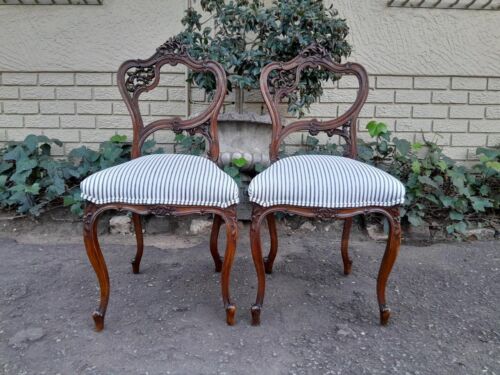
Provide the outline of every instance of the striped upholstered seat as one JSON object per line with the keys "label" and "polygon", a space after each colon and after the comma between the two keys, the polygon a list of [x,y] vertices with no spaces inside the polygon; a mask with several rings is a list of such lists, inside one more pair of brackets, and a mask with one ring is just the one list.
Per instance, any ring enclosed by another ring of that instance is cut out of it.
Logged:
{"label": "striped upholstered seat", "polygon": [[97,204],[114,203],[145,204],[185,205],[213,206],[224,208],[239,203],[238,187],[234,180],[220,169],[215,163],[205,158],[197,156],[176,154],[155,154],[141,157],[117,166],[105,169],[90,176],[81,183],[82,198]]}
{"label": "striped upholstered seat", "polygon": [[284,158],[276,162],[252,180],[249,187],[249,196],[251,201],[265,207],[277,205],[287,205],[311,207],[338,208],[377,206],[392,206],[404,203],[405,190],[403,184],[393,177],[379,169],[353,159],[336,156],[320,155],[302,155]]}

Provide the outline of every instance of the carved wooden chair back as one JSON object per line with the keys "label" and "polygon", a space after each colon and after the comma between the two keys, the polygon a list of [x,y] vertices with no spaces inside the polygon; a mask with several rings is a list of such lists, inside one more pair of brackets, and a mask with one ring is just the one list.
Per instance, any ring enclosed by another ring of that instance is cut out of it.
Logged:
{"label": "carved wooden chair back", "polygon": [[[132,119],[133,131],[132,158],[140,157],[142,144],[154,132],[161,129],[168,129],[178,133],[186,130],[190,135],[201,134],[206,138],[208,146],[207,157],[217,163],[219,155],[219,146],[217,130],[217,118],[223,103],[226,92],[226,75],[222,66],[217,62],[206,60],[195,60],[188,54],[186,46],[174,39],[170,39],[157,49],[156,53],[147,60],[128,60],[121,65],[118,71],[118,86]],[[144,124],[139,105],[139,98],[142,93],[150,91],[157,87],[160,81],[160,69],[166,64],[174,66],[181,64],[196,72],[211,72],[214,76],[216,84],[216,90],[213,96],[213,100],[205,111],[189,119],[184,119],[177,117],[156,120],[148,124]]]}
{"label": "carved wooden chair back", "polygon": [[[365,70],[361,65],[354,63],[339,64],[333,61],[328,52],[318,44],[314,44],[304,50],[295,58],[287,62],[274,62],[268,65],[263,69],[260,79],[260,87],[272,121],[272,138],[270,146],[270,157],[271,163],[279,159],[279,149],[281,144],[287,136],[294,132],[301,131],[307,131],[313,136],[324,130],[328,136],[338,135],[343,138],[346,144],[346,156],[353,158],[357,156],[356,141],[356,123],[358,115],[366,100],[369,88],[368,76]],[[323,69],[336,74],[353,75],[357,78],[359,85],[355,101],[348,110],[336,118],[328,121],[320,121],[316,118],[296,121],[284,127],[278,109],[278,105],[283,98],[298,89],[302,73],[309,68],[316,68]]]}

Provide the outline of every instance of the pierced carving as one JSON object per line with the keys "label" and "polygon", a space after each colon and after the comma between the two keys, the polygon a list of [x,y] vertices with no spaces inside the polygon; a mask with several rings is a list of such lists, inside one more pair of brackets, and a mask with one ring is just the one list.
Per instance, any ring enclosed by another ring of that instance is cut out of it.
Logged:
{"label": "pierced carving", "polygon": [[93,220],[93,217],[97,208],[95,204],[91,202],[87,202],[86,205],[85,212],[83,217],[84,231],[89,232],[90,232]]}
{"label": "pierced carving", "polygon": [[316,119],[312,119],[314,120],[311,120],[309,126],[308,131],[311,136],[315,136],[318,135],[321,130],[320,128],[321,126],[321,122]]}
{"label": "pierced carving", "polygon": [[320,209],[316,209],[315,212],[316,217],[320,218],[321,219],[335,218],[338,216],[339,212],[339,210],[334,208],[318,208]]}
{"label": "pierced carving", "polygon": [[175,214],[176,210],[174,207],[162,206],[154,206],[150,208],[149,207],[149,212],[154,215],[157,216],[167,216]]}
{"label": "pierced carving", "polygon": [[174,38],[170,38],[163,44],[157,48],[157,53],[161,55],[168,55],[166,54],[179,55],[188,56],[188,54],[187,45],[183,44],[180,40]]}
{"label": "pierced carving", "polygon": [[313,43],[301,51],[300,56],[304,58],[312,57],[325,58],[329,58],[330,56],[329,52],[322,46],[321,45],[317,43]]}
{"label": "pierced carving", "polygon": [[149,67],[136,67],[132,69],[126,73],[128,77],[127,77],[125,85],[128,92],[133,93],[139,89],[143,87],[149,86],[155,77],[155,69],[154,65]]}

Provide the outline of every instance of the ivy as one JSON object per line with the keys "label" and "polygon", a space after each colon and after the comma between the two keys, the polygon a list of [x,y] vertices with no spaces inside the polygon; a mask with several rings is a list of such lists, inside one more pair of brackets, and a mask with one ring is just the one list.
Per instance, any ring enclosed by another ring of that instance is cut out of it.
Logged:
{"label": "ivy", "polygon": [[400,180],[405,185],[406,191],[405,203],[402,209],[402,218],[415,226],[435,223],[446,226],[448,233],[456,235],[463,233],[471,222],[484,222],[489,220],[500,207],[500,149],[478,148],[476,152],[479,157],[479,163],[469,169],[448,158],[434,141],[424,140],[413,144],[403,139],[391,138],[391,132],[383,122],[371,121],[366,127],[373,140],[369,142],[360,141],[358,147],[359,159],[386,171]]}
{"label": "ivy", "polygon": [[[0,149],[0,209],[15,209],[18,213],[36,216],[52,207],[62,205],[68,207],[74,214],[81,215],[83,202],[80,196],[79,184],[86,177],[98,171],[130,160],[131,145],[127,140],[126,136],[116,135],[100,145],[99,149],[95,151],[84,146],[72,150],[69,154],[67,159],[56,159],[50,154],[54,145],[63,146],[58,139],[51,139],[45,136],[29,135],[22,142],[8,143],[6,147]],[[143,153],[161,152],[161,149],[152,150],[156,144],[152,141],[147,141],[143,147]]]}

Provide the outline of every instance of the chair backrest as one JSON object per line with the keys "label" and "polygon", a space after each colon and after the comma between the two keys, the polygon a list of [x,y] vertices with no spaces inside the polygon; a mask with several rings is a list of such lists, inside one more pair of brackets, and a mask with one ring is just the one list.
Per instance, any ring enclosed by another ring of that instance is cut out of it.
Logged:
{"label": "chair backrest", "polygon": [[[217,119],[226,94],[226,75],[224,69],[219,63],[208,60],[196,60],[189,56],[186,46],[174,39],[170,39],[158,48],[155,54],[146,60],[127,60],[119,67],[117,83],[122,97],[132,118],[133,132],[132,159],[141,155],[141,147],[148,136],[160,129],[169,129],[178,134],[186,130],[190,135],[201,134],[206,138],[208,145],[207,156],[216,163],[219,156],[219,147],[217,127]],[[150,91],[159,85],[160,77],[160,68],[166,64],[174,66],[178,64],[184,65],[195,72],[213,72],[216,84],[216,90],[213,96],[213,100],[205,111],[189,119],[184,119],[177,117],[156,120],[145,125],[139,107],[139,98],[142,93]]]}
{"label": "chair backrest", "polygon": [[[289,134],[298,131],[307,131],[313,136],[322,131],[326,132],[328,136],[338,135],[346,141],[346,156],[355,158],[357,154],[356,143],[356,123],[357,117],[367,98],[369,87],[368,76],[365,70],[361,65],[354,63],[339,64],[333,61],[327,50],[317,44],[312,44],[301,52],[298,56],[287,62],[274,62],[268,65],[263,69],[260,79],[260,88],[272,120],[272,138],[270,146],[270,159],[272,163],[278,159],[280,145]],[[308,119],[296,121],[286,126],[282,126],[282,120],[278,110],[278,105],[283,98],[298,89],[302,72],[308,68],[320,68],[325,69],[335,74],[342,74],[353,75],[357,77],[359,85],[356,99],[350,108],[337,118],[327,121],[320,121],[316,119]]]}

